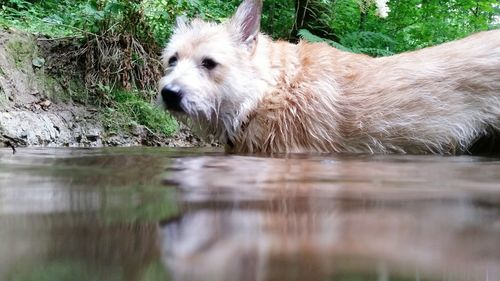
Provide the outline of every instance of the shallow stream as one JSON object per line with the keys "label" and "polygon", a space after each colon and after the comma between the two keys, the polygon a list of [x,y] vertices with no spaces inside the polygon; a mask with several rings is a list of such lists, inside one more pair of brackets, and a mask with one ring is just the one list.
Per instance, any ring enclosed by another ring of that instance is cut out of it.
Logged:
{"label": "shallow stream", "polygon": [[423,156],[389,156],[321,154],[266,157],[225,155],[221,152],[199,149],[124,148],[102,149],[20,149],[14,155],[10,149],[0,149],[0,280],[70,280],[74,281],[103,280],[203,280],[207,281],[256,280],[352,281],[377,280],[471,280],[500,281],[500,158]]}

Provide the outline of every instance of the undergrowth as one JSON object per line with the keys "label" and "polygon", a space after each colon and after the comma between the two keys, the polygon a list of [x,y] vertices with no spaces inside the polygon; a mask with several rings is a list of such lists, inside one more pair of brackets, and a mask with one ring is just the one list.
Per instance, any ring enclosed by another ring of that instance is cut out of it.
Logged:
{"label": "undergrowth", "polygon": [[80,5],[86,0],[72,0],[50,1],[35,1],[37,2],[22,0],[4,0],[0,6],[0,27],[12,27],[32,33],[48,35],[54,37],[79,36],[84,31],[73,25],[75,20],[81,12]]}
{"label": "undergrowth", "polygon": [[313,34],[308,29],[300,29],[298,35],[303,39],[310,42],[324,42],[338,49],[349,52],[367,54],[375,57],[393,55],[394,53],[393,49],[395,44],[395,41],[389,37],[381,33],[371,32],[366,31],[349,33],[339,37],[339,42],[320,37]]}
{"label": "undergrowth", "polygon": [[177,122],[165,111],[150,102],[144,100],[137,91],[114,90],[109,92],[109,98],[110,106],[103,108],[103,124],[110,133],[114,132],[127,131],[133,133],[134,128],[140,125],[144,126],[150,133],[156,134],[171,135],[177,130],[178,126]]}
{"label": "undergrowth", "polygon": [[[72,48],[60,48],[59,59],[64,56],[64,61],[77,61],[83,77],[83,89],[84,95],[80,94],[70,99],[81,103],[96,106],[104,113],[103,123],[109,131],[132,131],[141,124],[152,134],[171,135],[175,132],[178,126],[175,120],[162,110],[156,107],[151,102],[156,90],[158,80],[161,75],[161,64],[158,58],[160,48],[146,20],[143,0],[82,0],[42,1],[8,0],[0,5],[0,25],[37,33],[63,45],[70,41],[68,37],[77,38],[80,42],[76,51]],[[56,73],[60,76],[72,76],[68,73]],[[75,79],[74,75],[70,78]]]}

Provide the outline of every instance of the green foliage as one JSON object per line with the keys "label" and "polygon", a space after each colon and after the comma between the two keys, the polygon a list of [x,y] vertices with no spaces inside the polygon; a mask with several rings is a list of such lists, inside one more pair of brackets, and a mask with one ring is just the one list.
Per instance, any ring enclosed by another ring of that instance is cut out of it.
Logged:
{"label": "green foliage", "polygon": [[433,0],[392,0],[388,2],[390,10],[387,18],[381,18],[376,15],[376,7],[367,0],[358,1],[354,0],[317,0],[311,2],[309,9],[313,15],[311,20],[303,27],[326,38],[340,43],[347,48],[372,55],[387,55],[421,48],[464,37],[471,33],[483,30],[498,28],[498,17],[500,13],[500,8],[496,0],[451,0],[447,1]]}
{"label": "green foliage", "polygon": [[173,30],[174,24],[177,16],[183,15],[190,16],[194,16],[194,6],[196,2],[189,1],[167,0],[144,0],[144,16],[149,26],[154,37],[159,44],[163,45],[171,34]]}
{"label": "green foliage", "polygon": [[[391,0],[388,4],[391,11],[386,19],[377,16],[375,7],[369,0],[312,0],[308,2],[307,10],[311,15],[303,28],[348,48],[373,55],[386,55],[436,44],[462,37],[475,31],[497,28],[499,24],[493,20],[500,15],[500,7],[495,0],[452,0],[448,1],[432,0]],[[1,7],[0,24],[13,26],[54,36],[61,36],[129,32],[148,42],[152,37],[161,47],[171,34],[176,16],[196,17],[219,22],[230,17],[240,0],[103,0],[47,0],[43,1],[5,0]],[[293,27],[295,15],[294,0],[264,1],[264,10],[262,18],[262,30],[275,38],[288,38]]]}
{"label": "green foliage", "polygon": [[391,1],[389,4],[392,11],[383,26],[378,27],[381,31],[392,36],[398,43],[395,49],[396,52],[417,49],[464,37],[471,33],[483,30],[494,28],[493,17],[495,13],[493,9],[496,1],[457,0],[445,1],[429,0],[425,1],[421,0],[411,0],[409,1]]}
{"label": "green foliage", "polygon": [[323,42],[341,50],[356,53],[362,53],[374,56],[384,56],[394,54],[390,51],[390,47],[396,43],[391,38],[381,33],[364,31],[348,33],[344,36],[340,37],[340,43],[314,35],[309,31],[305,29],[301,29],[298,33],[301,38],[310,42]]}
{"label": "green foliage", "polygon": [[[208,21],[223,22],[230,18],[242,0],[199,0],[195,1],[169,0],[143,0],[144,15],[157,41],[160,45],[164,45],[166,41],[171,35],[175,21],[178,16],[183,16],[189,18],[198,17]],[[293,24],[294,15],[293,0],[276,0],[274,1],[264,1],[262,20],[262,28],[264,32],[275,38],[288,38]]]}
{"label": "green foliage", "polygon": [[345,46],[349,46],[354,52],[358,53],[362,53],[374,56],[385,56],[395,54],[391,51],[397,43],[393,39],[385,34],[379,32],[363,31],[359,31],[346,34],[340,38],[340,43]]}
{"label": "green foliage", "polygon": [[[111,90],[105,86],[107,93],[106,97],[109,104],[104,110],[104,118],[103,122],[109,131],[116,131],[131,130],[139,125],[146,127],[146,129],[155,134],[171,135],[177,130],[178,126],[177,122],[166,112],[160,108],[153,105],[150,100],[146,99],[137,91],[115,90]],[[152,97],[156,93],[151,93]]]}
{"label": "green foliage", "polygon": [[315,43],[319,43],[323,42],[328,44],[336,48],[341,50],[350,52],[354,52],[352,48],[347,47],[339,43],[332,40],[320,37],[313,34],[308,30],[306,29],[303,29],[299,30],[298,35],[303,39],[310,42]]}
{"label": "green foliage", "polygon": [[79,7],[85,0],[38,1],[15,0],[6,0],[0,6],[0,26],[8,26],[34,33],[39,33],[55,37],[74,36],[76,29],[71,24],[70,19],[75,18],[79,13]]}
{"label": "green foliage", "polygon": [[152,36],[149,25],[145,21],[143,15],[143,4],[141,0],[89,0],[80,5],[80,15],[72,18],[68,24],[77,28],[78,30],[90,32],[92,34],[104,35],[108,36],[117,34],[121,35],[125,34],[129,34],[137,38],[142,42],[147,43],[152,43]]}
{"label": "green foliage", "polygon": [[276,0],[274,1],[264,1],[261,27],[263,32],[270,35],[276,39],[288,39],[294,26],[295,12],[294,6],[295,0]]}
{"label": "green foliage", "polygon": [[[64,0],[60,1],[50,0],[43,1],[7,0],[6,4],[0,6],[3,17],[0,17],[0,24],[7,26],[14,26],[21,29],[54,37],[59,37],[72,35],[83,36],[95,34],[127,32],[138,35],[143,38],[153,36],[157,43],[163,45],[171,34],[177,16],[185,16],[189,18],[198,17],[207,20],[221,22],[227,20],[241,1],[237,0],[199,0],[195,1],[185,0],[136,0],[132,1],[118,0]],[[262,22],[263,31],[276,38],[287,38],[293,25],[294,15],[293,0],[276,0],[274,1],[265,1]]]}

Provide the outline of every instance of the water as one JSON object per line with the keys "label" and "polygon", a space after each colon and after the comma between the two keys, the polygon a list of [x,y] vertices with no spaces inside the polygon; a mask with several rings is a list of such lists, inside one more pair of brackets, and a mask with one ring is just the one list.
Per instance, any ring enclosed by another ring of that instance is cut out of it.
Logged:
{"label": "water", "polygon": [[473,157],[332,155],[299,155],[270,157],[248,156],[228,156],[216,151],[144,148],[112,149],[20,149],[14,156],[9,149],[0,150],[0,280],[140,280],[292,280],[345,281],[378,280],[500,280],[500,159]]}

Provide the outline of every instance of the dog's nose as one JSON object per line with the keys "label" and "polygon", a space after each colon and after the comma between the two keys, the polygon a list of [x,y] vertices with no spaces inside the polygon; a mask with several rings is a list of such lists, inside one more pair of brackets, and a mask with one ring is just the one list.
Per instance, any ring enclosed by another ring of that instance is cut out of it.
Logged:
{"label": "dog's nose", "polygon": [[181,102],[183,95],[181,91],[179,90],[175,90],[168,86],[166,86],[162,88],[161,93],[162,98],[168,110],[179,111],[181,112],[184,111],[181,106]]}

